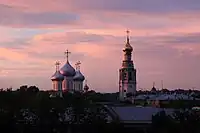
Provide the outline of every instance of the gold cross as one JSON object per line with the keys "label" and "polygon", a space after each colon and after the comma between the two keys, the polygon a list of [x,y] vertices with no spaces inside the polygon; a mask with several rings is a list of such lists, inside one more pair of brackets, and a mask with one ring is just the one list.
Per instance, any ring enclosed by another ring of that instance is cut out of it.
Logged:
{"label": "gold cross", "polygon": [[59,61],[56,61],[55,66],[56,64],[56,71],[59,71],[59,67],[60,63]]}
{"label": "gold cross", "polygon": [[69,54],[70,54],[72,53],[68,51],[70,50],[67,49],[64,53],[66,56],[68,62]]}
{"label": "gold cross", "polygon": [[79,70],[80,70],[80,66],[81,62],[79,61],[74,65],[76,65],[76,69]]}

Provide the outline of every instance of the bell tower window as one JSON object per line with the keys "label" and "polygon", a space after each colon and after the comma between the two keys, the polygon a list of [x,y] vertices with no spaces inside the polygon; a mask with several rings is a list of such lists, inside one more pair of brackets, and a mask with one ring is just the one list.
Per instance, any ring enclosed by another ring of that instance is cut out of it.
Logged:
{"label": "bell tower window", "polygon": [[129,80],[133,80],[132,76],[132,72],[129,72],[128,76],[129,74],[128,79]]}

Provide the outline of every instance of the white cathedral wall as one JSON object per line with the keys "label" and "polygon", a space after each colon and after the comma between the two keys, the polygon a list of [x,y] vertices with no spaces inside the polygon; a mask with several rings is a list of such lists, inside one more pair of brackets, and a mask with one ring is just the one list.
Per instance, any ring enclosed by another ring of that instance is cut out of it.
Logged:
{"label": "white cathedral wall", "polygon": [[62,93],[62,81],[58,81],[58,91],[61,91]]}
{"label": "white cathedral wall", "polygon": [[63,90],[67,90],[72,91],[73,89],[73,77],[65,77],[63,81]]}
{"label": "white cathedral wall", "polygon": [[55,91],[59,90],[58,89],[58,81],[53,81],[52,84],[52,89]]}
{"label": "white cathedral wall", "polygon": [[83,89],[83,82],[81,81],[74,81],[73,86],[75,91],[82,91]]}

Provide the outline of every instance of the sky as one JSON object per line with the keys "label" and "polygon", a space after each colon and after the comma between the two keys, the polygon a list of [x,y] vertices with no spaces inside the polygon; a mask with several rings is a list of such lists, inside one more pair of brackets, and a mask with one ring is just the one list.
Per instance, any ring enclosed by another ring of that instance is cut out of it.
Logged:
{"label": "sky", "polygon": [[200,0],[41,0],[0,0],[0,83],[2,88],[12,87],[17,88],[22,85],[37,85],[40,89],[49,90],[52,88],[50,78],[55,71],[55,62],[60,61],[62,66],[66,61],[64,53],[67,49],[72,53],[69,55],[70,63],[74,66],[77,61],[81,60],[81,72],[84,74],[91,89],[102,92],[114,92],[118,91],[118,73],[122,63],[123,55],[122,51],[126,38],[126,29],[130,31],[131,44],[133,47],[133,59],[137,72],[137,88],[151,89],[154,81],[157,88],[161,88],[161,81],[163,79],[164,87],[172,89],[179,88],[186,89],[191,88],[200,89],[200,75],[199,71],[200,65]]}

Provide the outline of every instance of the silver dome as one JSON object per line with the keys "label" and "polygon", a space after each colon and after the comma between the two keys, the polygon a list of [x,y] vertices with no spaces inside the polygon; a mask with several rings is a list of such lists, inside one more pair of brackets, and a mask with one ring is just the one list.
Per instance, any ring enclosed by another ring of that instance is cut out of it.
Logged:
{"label": "silver dome", "polygon": [[63,81],[64,80],[64,76],[59,72],[61,71],[57,71],[52,75],[51,80],[54,81]]}
{"label": "silver dome", "polygon": [[64,76],[68,77],[72,77],[75,76],[76,73],[74,68],[70,65],[69,61],[67,61],[64,66],[60,69],[60,73]]}
{"label": "silver dome", "polygon": [[76,74],[73,78],[74,81],[84,81],[85,79],[85,78],[81,72],[79,71],[81,70],[77,70],[76,73]]}

